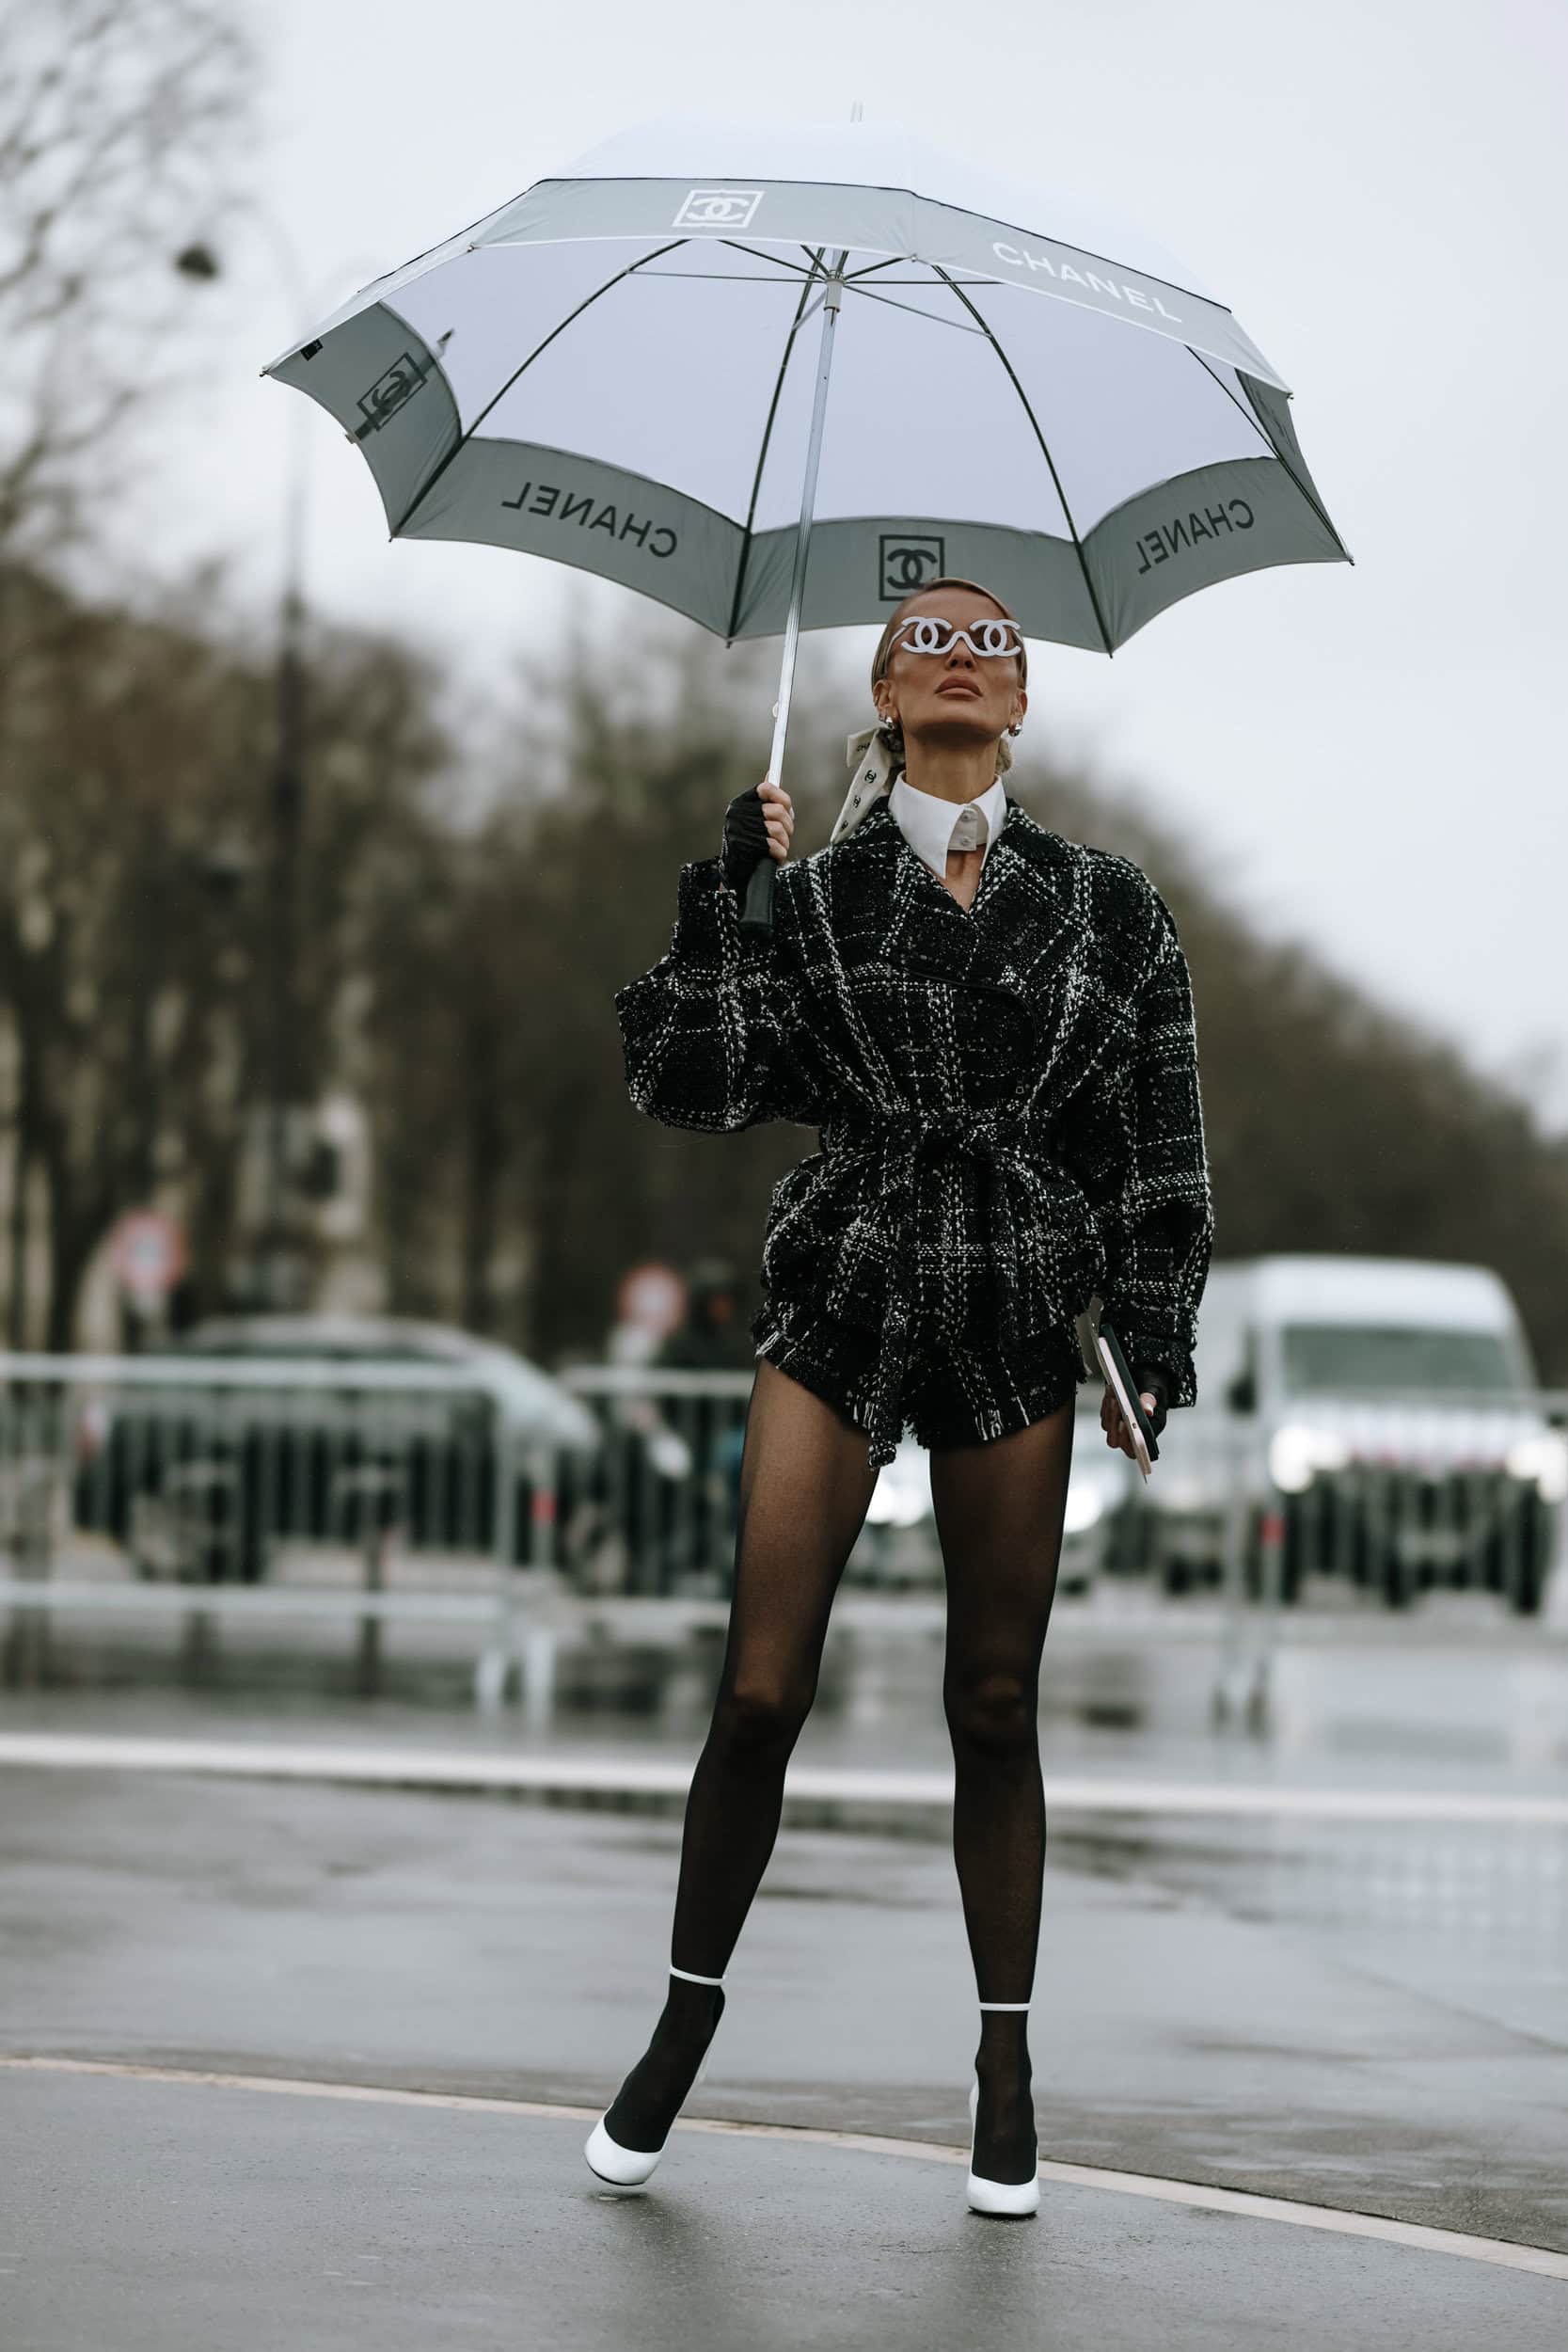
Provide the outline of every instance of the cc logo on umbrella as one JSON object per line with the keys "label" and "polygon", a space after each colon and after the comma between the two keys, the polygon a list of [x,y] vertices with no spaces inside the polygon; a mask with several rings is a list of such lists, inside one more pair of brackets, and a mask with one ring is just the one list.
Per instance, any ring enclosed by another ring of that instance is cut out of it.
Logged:
{"label": "cc logo on umbrella", "polygon": [[763,190],[707,187],[690,189],[675,216],[673,227],[716,228],[732,229],[749,225],[762,199]]}
{"label": "cc logo on umbrella", "polygon": [[919,590],[928,580],[942,576],[945,566],[943,537],[884,534],[880,535],[880,600],[896,601]]}
{"label": "cc logo on umbrella", "polygon": [[353,437],[362,443],[368,434],[378,432],[422,387],[431,371],[431,362],[420,363],[405,350],[356,401],[364,421],[354,429]]}

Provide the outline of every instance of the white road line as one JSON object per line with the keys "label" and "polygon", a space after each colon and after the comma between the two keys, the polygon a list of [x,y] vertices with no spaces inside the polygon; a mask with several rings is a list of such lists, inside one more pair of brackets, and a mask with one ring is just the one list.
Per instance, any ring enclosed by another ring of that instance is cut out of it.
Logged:
{"label": "white road line", "polygon": [[[421,1748],[0,1732],[0,1766],[205,1774],[431,1788],[640,1796],[683,1795],[689,1782],[692,1760],[562,1755],[541,1756]],[[1568,1827],[1568,1794],[1315,1788],[1260,1784],[1047,1775],[1046,1802],[1074,1811],[1526,1824]],[[939,1807],[952,1803],[953,1776],[948,1771],[877,1772],[791,1764],[785,1799]]]}
{"label": "white road line", "polygon": [[[1390,2243],[1568,2280],[1568,2255],[1547,2249],[1217,2186],[1043,2159],[1038,2167],[1041,2179]],[[0,2070],[91,2075],[172,2085],[592,2123],[599,2119],[599,2108],[354,2084],[62,2058],[0,2054]],[[935,2143],[817,2128],[682,2117],[675,2130],[826,2145],[849,2152],[968,2166],[968,2149]]]}

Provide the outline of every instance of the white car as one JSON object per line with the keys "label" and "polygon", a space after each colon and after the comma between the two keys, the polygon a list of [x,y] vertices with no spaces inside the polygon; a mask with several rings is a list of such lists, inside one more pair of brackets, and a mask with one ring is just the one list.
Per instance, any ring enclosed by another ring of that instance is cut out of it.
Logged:
{"label": "white car", "polygon": [[1277,1561],[1280,1597],[1292,1599],[1305,1575],[1340,1576],[1402,1606],[1429,1584],[1464,1582],[1497,1593],[1519,1612],[1536,1611],[1558,1544],[1568,1481],[1568,1441],[1543,1410],[1528,1340],[1509,1288],[1490,1267],[1436,1261],[1294,1252],[1214,1263],[1200,1305],[1195,1362],[1198,1403],[1171,1416],[1144,1501],[1168,1584],[1220,1576],[1228,1547],[1238,1548],[1250,1590],[1261,1590],[1266,1559]]}

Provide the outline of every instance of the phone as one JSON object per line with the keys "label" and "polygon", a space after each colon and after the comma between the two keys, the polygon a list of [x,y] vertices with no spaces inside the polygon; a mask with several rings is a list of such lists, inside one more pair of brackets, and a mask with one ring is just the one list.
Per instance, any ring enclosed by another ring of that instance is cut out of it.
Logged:
{"label": "phone", "polygon": [[1132,1440],[1134,1455],[1143,1477],[1148,1479],[1151,1463],[1159,1458],[1159,1450],[1148,1418],[1142,1406],[1134,1378],[1113,1328],[1102,1321],[1095,1338],[1105,1377],[1115,1395]]}

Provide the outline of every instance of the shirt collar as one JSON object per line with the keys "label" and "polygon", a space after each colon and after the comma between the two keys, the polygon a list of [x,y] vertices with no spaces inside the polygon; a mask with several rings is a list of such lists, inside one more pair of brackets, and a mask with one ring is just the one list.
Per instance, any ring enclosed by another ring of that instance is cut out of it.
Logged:
{"label": "shirt collar", "polygon": [[986,837],[982,846],[982,860],[1001,830],[1006,813],[1006,796],[1001,776],[996,776],[984,793],[962,806],[912,787],[901,771],[895,779],[890,795],[890,811],[918,856],[941,877],[945,877],[946,861],[954,831],[964,807],[977,810],[984,818]]}

